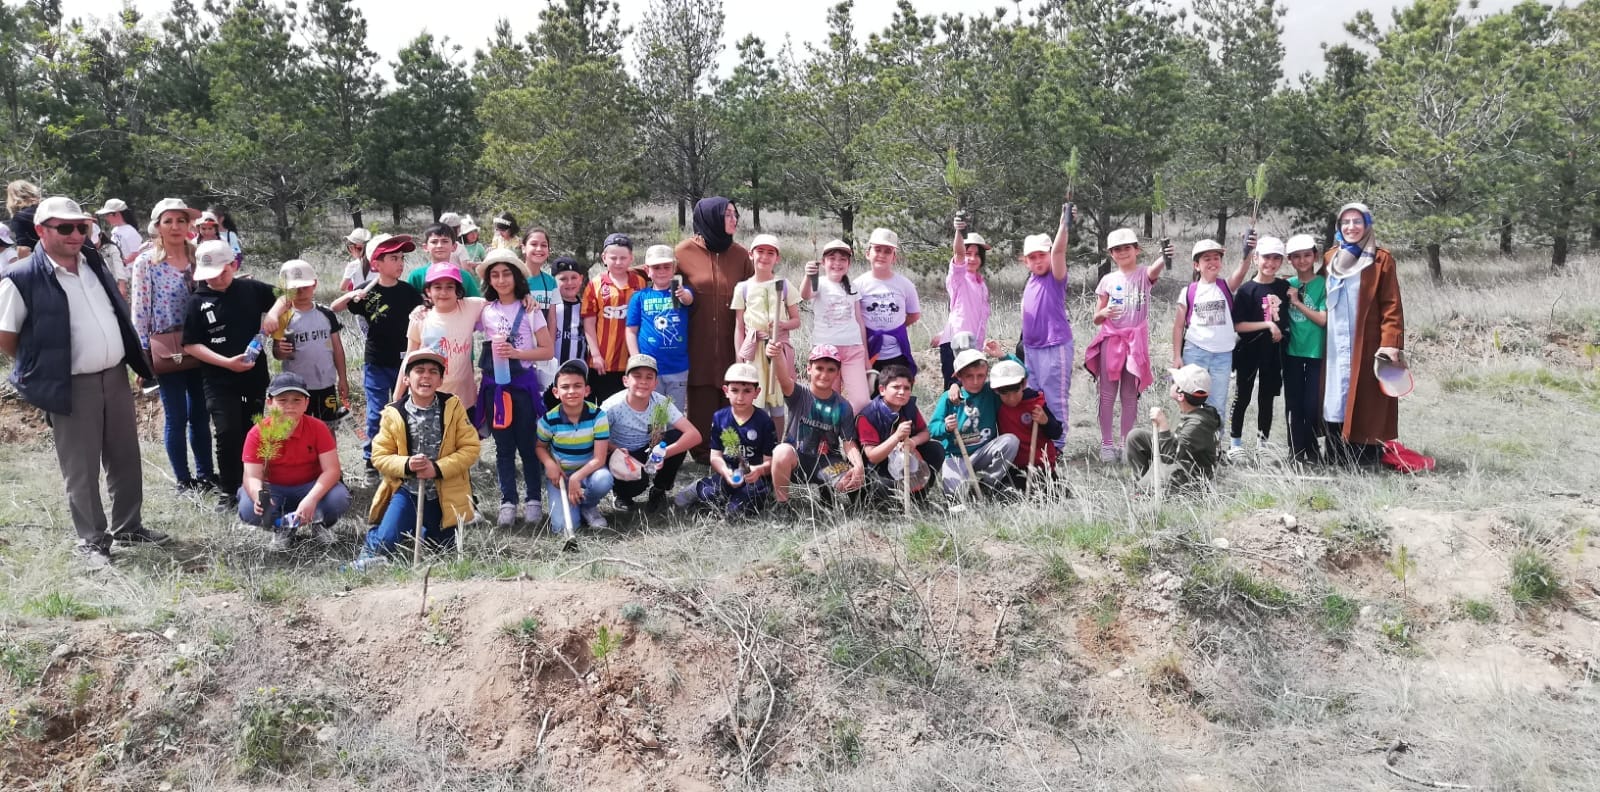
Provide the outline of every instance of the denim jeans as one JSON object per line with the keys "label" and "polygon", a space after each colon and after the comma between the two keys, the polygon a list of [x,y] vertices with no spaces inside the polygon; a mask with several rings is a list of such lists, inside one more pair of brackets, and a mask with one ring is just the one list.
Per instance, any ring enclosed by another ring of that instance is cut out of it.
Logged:
{"label": "denim jeans", "polygon": [[[368,530],[363,554],[388,554],[394,552],[403,537],[408,537],[413,533],[416,523],[416,505],[415,480],[408,480],[391,498],[379,523]],[[423,540],[434,546],[449,547],[454,545],[456,528],[442,529],[442,512],[439,500],[435,498],[426,501],[423,513]]]}
{"label": "denim jeans", "polygon": [[[300,503],[315,485],[314,481],[300,485],[268,485],[271,502],[260,516],[255,514],[252,501],[242,486],[237,492],[239,517],[242,522],[267,528],[283,515],[297,510]],[[315,520],[331,527],[349,510],[350,493],[341,481],[325,494],[317,506]]]}
{"label": "denim jeans", "polygon": [[[206,404],[202,372],[196,369],[157,376],[159,395],[164,415],[164,447],[174,474],[181,484],[194,478],[208,478],[214,475],[211,432]],[[192,477],[187,455],[192,449],[195,460]],[[185,430],[188,434],[188,448],[185,447]]]}
{"label": "denim jeans", "polygon": [[537,426],[540,413],[535,407],[535,397],[522,389],[508,389],[512,406],[512,422],[506,429],[491,429],[495,445],[496,466],[502,503],[515,505],[518,501],[516,461],[521,456],[528,502],[539,502],[543,468],[536,456]]}
{"label": "denim jeans", "polygon": [[1225,432],[1229,424],[1228,401],[1232,368],[1232,351],[1218,353],[1205,350],[1191,343],[1185,342],[1183,349],[1183,363],[1188,364],[1196,364],[1207,370],[1213,382],[1205,403],[1217,410]]}
{"label": "denim jeans", "polygon": [[[571,504],[572,517],[574,521],[582,521],[579,513],[582,508],[597,507],[601,501],[613,488],[614,478],[609,469],[602,468],[586,476],[583,482],[583,502],[579,504]],[[556,534],[566,533],[567,519],[563,505],[564,495],[547,478],[544,485],[546,489],[546,499],[549,503],[550,531]]]}
{"label": "denim jeans", "polygon": [[363,386],[366,402],[366,440],[363,444],[363,459],[370,461],[372,439],[378,434],[382,409],[392,401],[393,393],[399,379],[399,369],[376,366],[369,363],[363,366]]}

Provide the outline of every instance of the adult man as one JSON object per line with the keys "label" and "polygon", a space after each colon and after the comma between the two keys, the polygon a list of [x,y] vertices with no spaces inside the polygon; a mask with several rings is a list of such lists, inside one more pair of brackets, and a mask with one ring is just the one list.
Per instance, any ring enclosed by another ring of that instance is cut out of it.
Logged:
{"label": "adult man", "polygon": [[[71,516],[79,538],[78,554],[91,569],[108,567],[112,542],[163,544],[168,538],[141,525],[142,479],[134,406],[125,366],[146,378],[153,377],[140,352],[127,307],[118,294],[108,266],[93,249],[84,245],[93,218],[67,197],[52,197],[40,203],[33,218],[41,243],[28,259],[14,263],[0,281],[0,350],[16,360],[10,379],[25,400],[44,411],[51,427]],[[103,464],[112,501],[110,534],[99,491],[99,471]]]}

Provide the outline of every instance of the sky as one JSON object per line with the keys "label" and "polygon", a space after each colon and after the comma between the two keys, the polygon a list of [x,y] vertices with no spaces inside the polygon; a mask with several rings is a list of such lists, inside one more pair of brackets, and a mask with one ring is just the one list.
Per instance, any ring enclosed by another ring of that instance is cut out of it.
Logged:
{"label": "sky", "polygon": [[[387,75],[399,49],[424,30],[462,45],[464,57],[486,42],[498,17],[508,17],[518,37],[536,27],[538,12],[546,3],[536,0],[509,3],[499,0],[355,0],[369,23],[369,44],[384,63],[379,69]],[[1395,0],[1281,0],[1288,12],[1284,19],[1285,76],[1292,81],[1304,71],[1321,71],[1321,44],[1348,41],[1343,25],[1361,9],[1372,10],[1381,27],[1387,24]],[[735,56],[733,43],[752,32],[767,41],[769,54],[787,34],[799,49],[803,43],[821,43],[826,37],[826,11],[838,0],[782,0],[778,2],[724,1],[724,66],[730,69]],[[860,36],[886,27],[896,9],[893,0],[857,0],[855,11],[856,30]],[[1014,3],[976,0],[913,0],[919,13],[936,15],[1004,6],[1016,13]],[[64,0],[67,16],[105,18],[118,12],[125,0]],[[637,27],[649,0],[618,0],[624,25]],[[170,6],[170,0],[132,0],[146,18],[159,18]],[[1479,11],[1490,12],[1512,7],[1515,0],[1482,0]],[[1037,0],[1022,0],[1024,9],[1038,6]],[[1171,0],[1175,7],[1187,6],[1188,0]]]}

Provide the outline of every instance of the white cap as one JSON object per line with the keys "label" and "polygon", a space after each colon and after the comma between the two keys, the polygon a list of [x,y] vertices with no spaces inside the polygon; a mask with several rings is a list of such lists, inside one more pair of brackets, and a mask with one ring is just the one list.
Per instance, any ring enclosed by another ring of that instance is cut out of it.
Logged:
{"label": "white cap", "polygon": [[371,232],[364,228],[355,228],[345,238],[346,243],[350,245],[358,245],[364,247],[372,238]]}
{"label": "white cap", "polygon": [[1023,255],[1025,256],[1037,252],[1050,252],[1053,247],[1053,240],[1048,234],[1034,234],[1026,237],[1023,244]]}
{"label": "white cap", "polygon": [[1120,228],[1113,231],[1108,235],[1106,244],[1108,249],[1126,245],[1133,245],[1137,246],[1139,243],[1137,235],[1132,229],[1124,228]]}
{"label": "white cap", "polygon": [[446,212],[441,214],[438,220],[439,223],[455,228],[459,227],[462,223],[462,219],[459,214],[452,212]]}
{"label": "white cap", "polygon": [[967,349],[956,355],[953,362],[952,371],[958,373],[970,366],[976,363],[987,363],[987,358],[981,350],[973,349]]}
{"label": "white cap", "polygon": [[1206,238],[1196,242],[1192,251],[1192,260],[1197,261],[1202,254],[1213,251],[1221,253],[1226,249],[1219,243],[1212,239]]}
{"label": "white cap", "polygon": [[756,236],[750,245],[749,250],[753,252],[756,248],[765,246],[770,247],[781,253],[781,248],[777,238],[770,234],[761,234]]}
{"label": "white cap", "polygon": [[215,224],[220,224],[220,220],[215,213],[208,211],[204,211],[199,214],[196,224],[204,224],[208,223]]}
{"label": "white cap", "polygon": [[745,362],[736,362],[727,369],[724,378],[724,382],[729,383],[737,382],[760,385],[759,371],[753,363]]}
{"label": "white cap", "polygon": [[963,241],[963,246],[970,246],[975,245],[987,250],[991,250],[991,245],[986,241],[984,237],[976,233],[968,233]]}
{"label": "white cap", "polygon": [[646,251],[644,258],[644,265],[649,266],[659,264],[669,264],[675,262],[674,252],[672,247],[663,244],[651,245]]}
{"label": "white cap", "polygon": [[180,211],[186,214],[191,223],[198,219],[203,214],[200,210],[189,207],[181,198],[165,198],[157,203],[150,211],[152,224],[157,223],[162,215],[171,211]]}
{"label": "white cap", "polygon": [[462,221],[458,230],[458,235],[463,237],[470,233],[479,232],[480,230],[471,216],[466,216]]}
{"label": "white cap", "polygon": [[1281,256],[1286,256],[1285,243],[1280,239],[1273,236],[1259,238],[1257,245],[1256,252],[1258,256],[1274,255]]}
{"label": "white cap", "polygon": [[196,281],[204,281],[220,275],[228,265],[235,262],[236,254],[227,242],[220,240],[210,240],[199,244],[195,255],[196,259],[193,269],[192,279]]}
{"label": "white cap", "polygon": [[1198,364],[1189,364],[1179,369],[1168,369],[1177,388],[1181,393],[1197,395],[1209,393],[1212,383],[1209,371]]}
{"label": "white cap", "polygon": [[830,252],[836,250],[844,251],[847,255],[853,255],[853,251],[850,245],[841,239],[834,239],[825,244],[822,249],[822,254],[825,255]]}
{"label": "white cap", "polygon": [[1285,255],[1307,250],[1314,252],[1318,249],[1313,237],[1307,234],[1299,234],[1290,237],[1285,246]]}
{"label": "white cap", "polygon": [[897,249],[899,245],[898,235],[894,231],[884,228],[877,228],[872,231],[869,241],[869,246],[886,246]]}
{"label": "white cap", "polygon": [[41,225],[50,220],[89,221],[95,218],[91,215],[85,213],[77,203],[66,197],[58,196],[44,199],[37,207],[34,216],[35,225]]}
{"label": "white cap", "polygon": [[990,386],[997,389],[1016,385],[1025,381],[1027,377],[1026,369],[1019,362],[1009,359],[1005,359],[996,363],[991,370],[989,380]]}
{"label": "white cap", "polygon": [[284,262],[280,268],[280,279],[285,289],[292,290],[316,285],[317,277],[314,268],[308,262],[296,259]]}
{"label": "white cap", "polygon": [[96,215],[101,215],[125,211],[129,208],[126,202],[120,199],[112,198],[114,199],[108,199],[100,209],[96,211]]}

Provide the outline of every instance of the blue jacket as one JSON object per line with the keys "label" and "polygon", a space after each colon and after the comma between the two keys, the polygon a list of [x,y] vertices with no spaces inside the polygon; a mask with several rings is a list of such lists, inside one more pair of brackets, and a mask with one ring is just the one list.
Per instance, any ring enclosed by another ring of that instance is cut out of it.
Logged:
{"label": "blue jacket", "polygon": [[[10,378],[24,400],[46,412],[67,415],[71,414],[71,340],[69,307],[65,293],[54,275],[54,266],[41,247],[29,259],[13,263],[2,276],[12,280],[28,309],[28,315],[18,333],[18,353]],[[130,319],[129,312],[104,261],[96,251],[86,245],[82,252],[86,264],[105,290],[116,314],[125,352],[123,362],[144,378],[153,377]]]}

